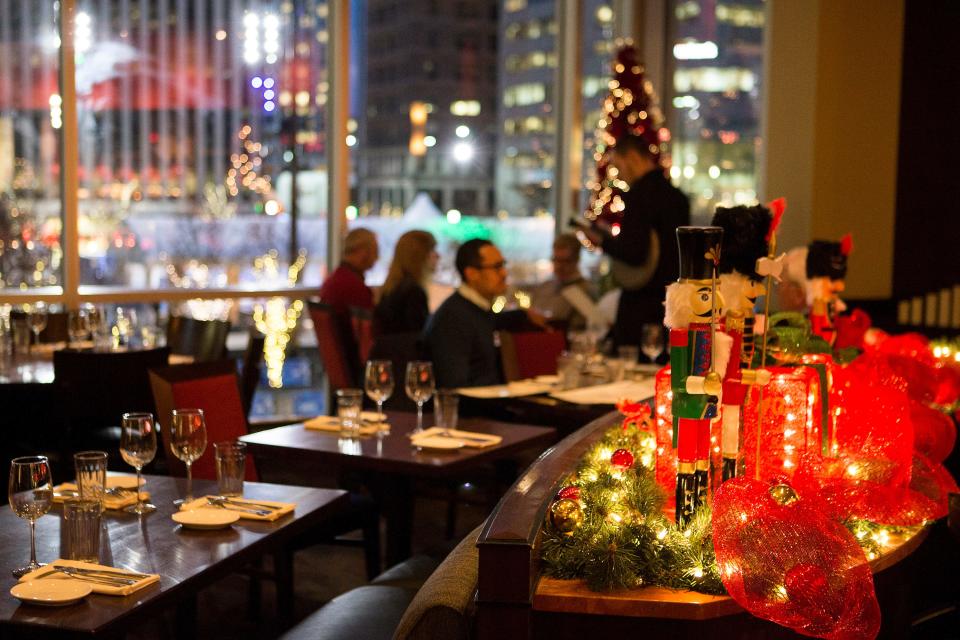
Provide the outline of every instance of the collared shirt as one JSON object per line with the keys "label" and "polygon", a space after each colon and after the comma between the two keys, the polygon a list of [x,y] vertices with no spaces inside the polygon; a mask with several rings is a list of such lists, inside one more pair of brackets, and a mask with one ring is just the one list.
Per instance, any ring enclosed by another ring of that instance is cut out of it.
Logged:
{"label": "collared shirt", "polygon": [[465,298],[485,311],[492,311],[492,303],[473,288],[465,284],[461,284],[456,291]]}

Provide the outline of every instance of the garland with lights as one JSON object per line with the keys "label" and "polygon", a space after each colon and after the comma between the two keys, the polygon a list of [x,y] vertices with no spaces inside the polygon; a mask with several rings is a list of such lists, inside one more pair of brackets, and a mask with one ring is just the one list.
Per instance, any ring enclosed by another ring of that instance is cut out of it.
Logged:
{"label": "garland with lights", "polygon": [[542,558],[546,574],[563,579],[584,579],[590,589],[601,591],[657,585],[716,594],[724,593],[713,550],[710,510],[701,510],[685,530],[678,530],[664,514],[665,493],[657,483],[653,469],[656,445],[649,405],[621,403],[619,409],[627,415],[622,424],[611,429],[585,453],[573,475],[559,492],[550,509],[542,547]]}

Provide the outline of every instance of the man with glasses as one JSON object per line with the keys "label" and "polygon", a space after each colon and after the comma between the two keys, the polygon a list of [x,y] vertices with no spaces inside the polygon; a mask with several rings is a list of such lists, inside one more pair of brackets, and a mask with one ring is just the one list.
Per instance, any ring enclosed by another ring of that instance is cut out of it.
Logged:
{"label": "man with glasses", "polygon": [[507,291],[507,277],[506,262],[496,246],[484,239],[472,239],[463,244],[457,252],[455,263],[461,278],[461,285],[441,305],[429,320],[424,331],[424,346],[433,364],[437,386],[451,388],[501,384],[503,379],[494,337],[497,330],[520,330],[530,323],[542,327],[546,326],[544,318],[533,310],[502,311],[496,314],[492,309],[493,301]]}
{"label": "man with glasses", "polygon": [[590,283],[583,277],[579,269],[581,244],[574,234],[568,233],[557,236],[553,243],[551,260],[554,278],[535,287],[531,292],[531,302],[533,307],[545,313],[551,321],[564,324],[567,329],[578,331],[586,328],[587,319],[570,300],[580,304],[580,300],[595,301],[595,295]]}

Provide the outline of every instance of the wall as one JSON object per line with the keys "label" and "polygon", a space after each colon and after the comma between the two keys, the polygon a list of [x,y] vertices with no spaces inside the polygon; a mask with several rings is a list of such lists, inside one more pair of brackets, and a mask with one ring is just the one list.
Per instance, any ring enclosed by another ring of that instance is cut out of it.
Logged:
{"label": "wall", "polygon": [[849,263],[846,298],[888,298],[892,292],[893,261],[903,21],[904,9],[902,0],[881,0],[868,5],[852,0],[815,1],[771,0],[768,11],[768,61],[766,141],[762,195],[766,199],[784,195],[789,199],[780,246],[786,249],[815,239],[837,239],[845,233],[853,233],[855,249]]}

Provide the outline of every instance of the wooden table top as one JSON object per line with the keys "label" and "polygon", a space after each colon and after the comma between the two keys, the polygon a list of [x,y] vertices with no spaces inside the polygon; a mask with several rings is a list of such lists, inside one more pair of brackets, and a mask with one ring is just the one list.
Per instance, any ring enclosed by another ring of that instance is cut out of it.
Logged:
{"label": "wooden table top", "polygon": [[[140,572],[161,574],[160,582],[123,597],[92,594],[80,603],[63,607],[45,607],[22,603],[8,593],[17,580],[9,573],[29,560],[29,525],[5,506],[0,514],[0,637],[18,628],[89,636],[96,633],[116,633],[143,622],[148,617],[238,569],[245,563],[282,546],[292,538],[340,509],[347,503],[345,491],[245,482],[244,497],[297,503],[297,511],[274,522],[243,520],[225,529],[204,531],[184,529],[170,519],[176,508],[171,502],[182,495],[183,480],[158,476],[145,476],[147,490],[158,510],[142,518],[119,511],[105,511],[107,529],[101,532],[101,563]],[[47,563],[62,557],[61,510],[57,506],[37,521],[37,555],[39,563]],[[194,479],[194,495],[216,494],[216,483]]]}
{"label": "wooden table top", "polygon": [[[457,429],[499,435],[504,439],[500,444],[482,449],[466,447],[451,451],[437,451],[419,450],[410,444],[409,435],[416,426],[416,415],[400,412],[387,412],[391,433],[383,437],[371,436],[354,439],[341,439],[337,433],[309,430],[301,423],[274,428],[241,437],[255,456],[284,457],[300,461],[307,460],[321,464],[333,464],[340,468],[349,468],[421,476],[439,476],[457,473],[468,467],[508,456],[520,450],[535,447],[545,448],[554,442],[557,433],[553,428],[511,424],[482,419],[464,419],[459,422]],[[424,428],[432,426],[433,420],[425,414]]]}

